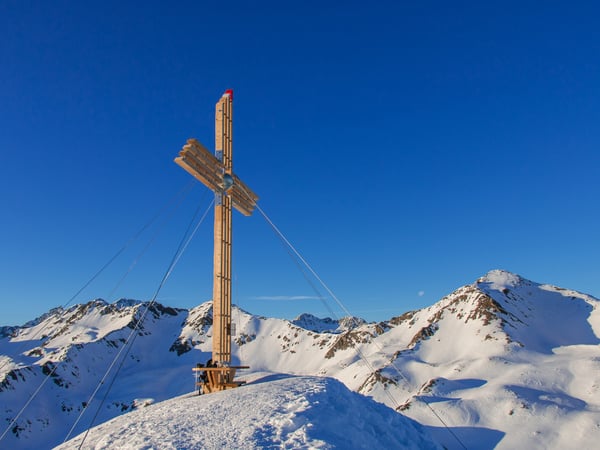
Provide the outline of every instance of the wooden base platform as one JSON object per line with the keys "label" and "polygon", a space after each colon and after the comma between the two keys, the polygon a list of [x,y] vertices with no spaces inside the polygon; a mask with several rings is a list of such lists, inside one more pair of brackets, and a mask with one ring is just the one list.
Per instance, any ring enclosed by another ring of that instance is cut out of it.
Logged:
{"label": "wooden base platform", "polygon": [[201,389],[202,393],[211,393],[239,387],[247,382],[240,380],[234,380],[237,369],[248,369],[250,366],[230,366],[228,367],[196,367],[192,368],[193,371],[203,373],[205,376],[200,375],[200,377],[205,379],[196,383]]}

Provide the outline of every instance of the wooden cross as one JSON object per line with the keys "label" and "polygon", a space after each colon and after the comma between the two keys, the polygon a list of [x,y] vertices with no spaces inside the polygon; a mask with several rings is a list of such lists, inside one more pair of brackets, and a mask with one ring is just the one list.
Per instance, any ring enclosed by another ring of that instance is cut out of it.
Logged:
{"label": "wooden cross", "polygon": [[258,198],[233,172],[232,155],[232,114],[233,90],[227,90],[216,104],[215,125],[215,157],[195,139],[189,139],[174,161],[215,193],[214,244],[213,320],[213,332],[212,361],[221,366],[228,366],[231,361],[231,278],[232,222],[232,206],[246,216],[251,215]]}

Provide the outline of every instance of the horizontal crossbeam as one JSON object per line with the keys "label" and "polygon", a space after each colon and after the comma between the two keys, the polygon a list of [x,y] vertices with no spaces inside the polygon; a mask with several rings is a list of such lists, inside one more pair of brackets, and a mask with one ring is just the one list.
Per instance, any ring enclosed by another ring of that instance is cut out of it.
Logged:
{"label": "horizontal crossbeam", "polygon": [[258,197],[253,191],[234,174],[231,174],[233,180],[233,184],[229,189],[225,190],[225,185],[223,177],[227,172],[222,162],[220,161],[204,147],[201,143],[194,139],[189,139],[180,152],[178,157],[175,158],[175,162],[210,189],[217,193],[221,193],[230,196],[233,207],[246,216],[250,216],[254,210]]}

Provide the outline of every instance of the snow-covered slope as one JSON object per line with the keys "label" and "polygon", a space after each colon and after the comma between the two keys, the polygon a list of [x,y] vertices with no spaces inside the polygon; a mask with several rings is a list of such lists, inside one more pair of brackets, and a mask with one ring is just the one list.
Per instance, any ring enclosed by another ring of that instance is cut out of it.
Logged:
{"label": "snow-covered slope", "polygon": [[[90,405],[95,411],[100,399],[104,397],[117,367],[122,363],[118,381],[113,386],[98,414],[98,421],[104,421],[135,408],[139,403],[138,399],[148,398],[162,400],[191,391],[194,385],[188,368],[196,362],[191,354],[178,357],[177,352],[170,349],[188,315],[188,311],[169,308],[156,304],[147,310],[143,323],[131,339],[136,341],[130,351],[124,351],[124,344],[148,305],[142,303],[120,304],[108,304],[98,299],[83,305],[77,305],[65,311],[58,309],[39,320],[31,322],[34,326],[14,329],[11,335],[0,340],[0,367],[0,415],[2,426],[0,433],[4,433],[5,428],[27,403],[27,407],[0,442],[0,449],[10,444],[13,448],[47,448],[49,443],[55,444],[62,441],[82,410],[90,401],[90,397],[117,355],[121,356]],[[74,431],[78,433],[89,425],[92,415],[89,411]],[[29,404],[30,396],[39,390]],[[189,383],[174,382],[189,379]]]}
{"label": "snow-covered slope", "polygon": [[[304,315],[293,321],[258,317],[234,308],[233,322],[237,331],[233,344],[234,363],[250,364],[254,373],[262,371],[337,378],[352,390],[368,396],[420,422],[447,448],[592,448],[600,438],[600,302],[593,297],[570,290],[531,282],[509,272],[492,271],[471,285],[463,286],[426,309],[408,312],[376,324],[352,319],[337,321]],[[132,328],[148,305],[131,301],[110,305],[98,300],[63,311],[58,308],[25,326],[0,329],[0,361],[0,423],[9,424],[49,373],[53,374],[0,442],[1,447],[28,448],[61,442],[89,402],[73,434],[84,431],[98,410],[97,424],[151,402],[161,401],[191,392],[195,386],[190,367],[211,357],[212,305],[206,302],[188,311],[154,304],[148,313],[130,351],[121,353],[124,358],[119,375],[109,393],[105,392],[119,361],[91,402],[90,396],[115,355],[121,352]]]}
{"label": "snow-covered slope", "polygon": [[430,439],[419,424],[368,398],[352,392],[339,382],[330,378],[312,377],[266,376],[234,391],[226,391],[205,396],[185,395],[121,416],[92,429],[88,436],[81,435],[59,447],[63,450],[79,448],[85,436],[85,448],[103,449],[134,448],[180,449],[239,448],[273,448],[306,449],[310,448],[401,449],[437,449],[441,447]]}
{"label": "snow-covered slope", "polygon": [[[379,376],[371,375],[367,384],[356,379],[356,370],[347,370],[336,375],[350,387],[394,407],[398,402],[403,413],[435,428],[441,424],[432,413],[431,408],[455,429],[455,434],[469,448],[488,448],[496,445],[501,448],[594,448],[600,438],[600,301],[587,295],[548,285],[541,285],[504,271],[492,271],[471,285],[460,288],[430,308],[405,314],[389,321],[395,327],[374,339],[376,345],[363,350],[379,369]],[[444,440],[444,444],[455,449],[461,446]],[[434,431],[442,440],[444,435]]]}

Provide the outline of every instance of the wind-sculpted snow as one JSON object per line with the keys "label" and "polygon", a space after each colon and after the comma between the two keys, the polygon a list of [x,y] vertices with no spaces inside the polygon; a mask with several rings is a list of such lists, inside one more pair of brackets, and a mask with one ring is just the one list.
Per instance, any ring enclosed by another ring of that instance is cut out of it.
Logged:
{"label": "wind-sculpted snow", "polygon": [[[91,430],[83,448],[106,449],[126,448],[131,449],[154,448],[166,449],[237,448],[251,449],[260,448],[319,449],[337,448],[358,449],[441,449],[420,425],[365,397],[352,392],[337,381],[329,378],[274,376],[265,377],[239,389],[204,396],[188,395],[160,403],[114,419]],[[84,436],[79,436],[57,448],[63,450],[79,448]]]}
{"label": "wind-sculpted snow", "polygon": [[[233,364],[250,364],[250,372],[239,376],[250,380],[259,371],[338,378],[351,390],[372,398],[424,424],[445,447],[477,449],[497,448],[594,448],[600,437],[600,301],[588,295],[550,285],[535,283],[506,271],[492,271],[472,284],[463,286],[428,308],[398,314],[390,320],[376,323],[351,320],[351,324],[305,315],[293,321],[255,316],[233,307]],[[82,410],[83,416],[74,433],[85,430],[98,409],[97,424],[129,411],[144,410],[143,405],[180,396],[195,390],[191,367],[210,358],[212,327],[212,306],[209,301],[187,311],[154,304],[139,324],[147,303],[128,301],[111,304],[97,300],[62,311],[57,309],[22,327],[3,327],[0,339],[0,423],[7,425],[28,400],[30,394],[46,383],[0,443],[0,448],[39,448],[60,443]],[[119,351],[125,357],[111,391],[106,393],[114,369],[93,400],[90,395]],[[122,351],[134,328],[135,343],[130,350]],[[436,414],[448,425],[449,430],[442,425]]]}

